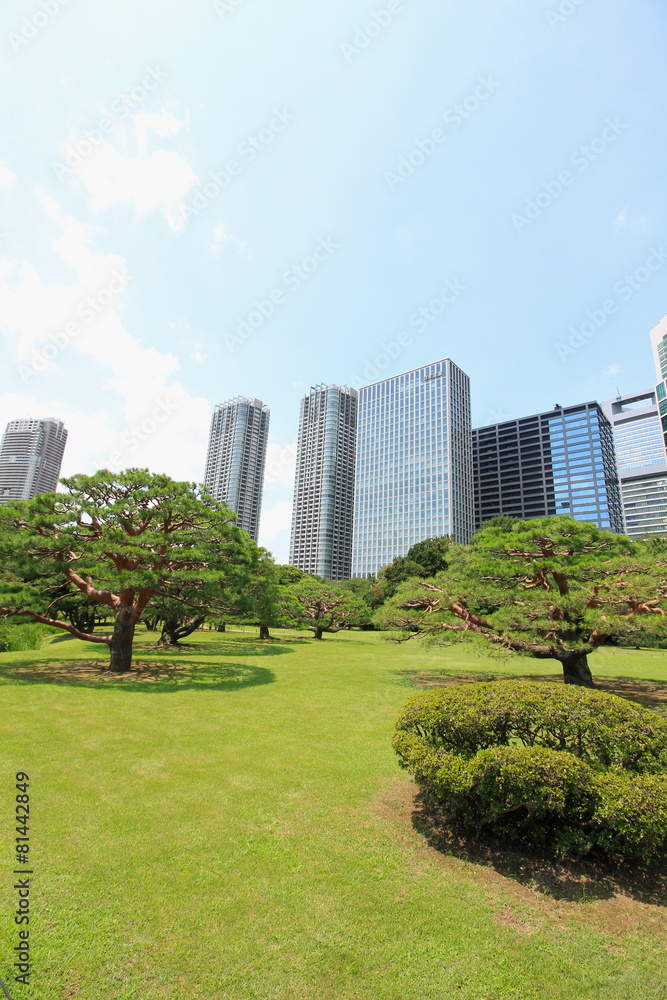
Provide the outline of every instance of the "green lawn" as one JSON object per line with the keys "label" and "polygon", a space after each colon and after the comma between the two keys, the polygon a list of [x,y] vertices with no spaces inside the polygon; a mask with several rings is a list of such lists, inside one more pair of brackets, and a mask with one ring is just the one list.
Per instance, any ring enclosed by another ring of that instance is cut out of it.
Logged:
{"label": "green lawn", "polygon": [[[398,1000],[620,1000],[663,1000],[667,992],[665,961],[667,922],[657,889],[538,866],[505,864],[496,854],[467,861],[464,852],[437,851],[412,824],[414,788],[396,763],[390,742],[397,713],[418,684],[477,674],[560,674],[546,661],[480,659],[464,651],[389,645],[373,634],[340,634],[317,643],[293,633],[279,633],[279,642],[261,644],[249,633],[200,633],[180,651],[159,652],[141,635],[135,660],[141,672],[123,680],[99,673],[106,650],[60,636],[37,653],[0,654],[2,744],[1,855],[5,891],[0,940],[0,973],[16,1000]],[[34,889],[31,945],[35,952],[32,986],[11,985],[14,938],[12,891],[13,777],[20,768],[31,776]],[[667,653],[607,650],[590,659],[596,675],[658,705],[667,688]]]}

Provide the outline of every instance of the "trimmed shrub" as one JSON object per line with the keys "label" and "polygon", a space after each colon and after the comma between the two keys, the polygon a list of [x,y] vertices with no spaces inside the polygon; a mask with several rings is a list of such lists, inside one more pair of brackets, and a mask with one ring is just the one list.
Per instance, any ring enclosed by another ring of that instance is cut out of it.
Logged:
{"label": "trimmed shrub", "polygon": [[641,773],[657,773],[667,770],[667,721],[640,706],[613,695],[574,686],[522,681],[492,681],[432,690],[414,697],[405,707],[397,724],[398,731],[413,733],[434,748],[447,750],[470,758],[484,748],[512,745],[539,746],[569,753],[585,761],[594,769],[605,770],[614,767]]}
{"label": "trimmed shrub", "polygon": [[594,818],[596,829],[596,842],[611,855],[622,857],[649,857],[667,848],[667,774],[654,774],[637,776],[611,772],[595,776],[595,780],[598,802]]}
{"label": "trimmed shrub", "polygon": [[411,772],[430,802],[442,810],[451,826],[460,832],[489,832],[499,837],[553,847],[557,854],[584,853],[597,846],[617,857],[649,857],[667,845],[667,722],[646,709],[602,692],[543,683],[499,681],[450,687],[424,693],[410,700],[400,717],[393,743],[402,765]]}

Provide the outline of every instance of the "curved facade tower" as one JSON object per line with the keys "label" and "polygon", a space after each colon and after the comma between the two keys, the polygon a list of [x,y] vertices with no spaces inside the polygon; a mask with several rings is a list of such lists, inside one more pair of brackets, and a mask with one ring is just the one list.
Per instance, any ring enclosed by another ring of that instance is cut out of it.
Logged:
{"label": "curved facade tower", "polygon": [[0,502],[33,498],[35,494],[55,491],[58,483],[68,433],[61,420],[51,419],[21,419],[9,421],[0,448]]}
{"label": "curved facade tower", "polygon": [[238,397],[216,407],[212,418],[204,483],[216,499],[224,503],[237,514],[237,524],[248,533],[253,540],[257,542],[260,519],[270,411],[260,400]]}
{"label": "curved facade tower", "polygon": [[332,580],[349,579],[351,571],[354,486],[357,416],[357,392],[353,389],[331,385],[318,385],[301,401],[290,552],[290,563],[302,570]]}

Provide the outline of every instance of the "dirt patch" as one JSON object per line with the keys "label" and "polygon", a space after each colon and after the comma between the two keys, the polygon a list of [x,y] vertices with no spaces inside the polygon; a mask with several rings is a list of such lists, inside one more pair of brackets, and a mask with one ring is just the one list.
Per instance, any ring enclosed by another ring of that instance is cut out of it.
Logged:
{"label": "dirt patch", "polygon": [[425,807],[416,784],[401,776],[387,782],[375,803],[375,811],[389,826],[395,839],[402,842],[410,867],[419,870],[434,864],[482,886],[497,908],[495,921],[520,933],[530,935],[547,926],[554,934],[565,930],[573,923],[596,929],[616,939],[643,932],[667,942],[667,862],[646,866],[613,867],[602,861],[561,862],[540,853],[494,843],[455,837],[442,823],[442,819]]}
{"label": "dirt patch", "polygon": [[[512,680],[539,681],[562,684],[562,679],[558,674],[539,675],[485,674],[486,673],[464,674],[447,673],[438,671],[403,670],[397,673],[402,683],[421,690],[456,685],[493,681]],[[625,678],[596,679],[596,689],[625,698],[661,714],[667,715],[667,682],[640,680]]]}
{"label": "dirt patch", "polygon": [[244,687],[270,683],[276,678],[271,670],[245,662],[231,662],[219,663],[202,660],[178,660],[171,662],[144,660],[136,661],[129,672],[121,674],[111,672],[105,662],[75,660],[32,663],[24,666],[11,665],[0,673],[5,680],[28,684],[34,683],[137,690],[174,691],[189,688],[204,688],[233,691]]}
{"label": "dirt patch", "polygon": [[612,678],[597,681],[597,686],[600,690],[626,698],[655,711],[667,715],[667,683],[619,678]]}
{"label": "dirt patch", "polygon": [[63,661],[43,662],[27,667],[16,667],[11,670],[12,678],[33,682],[64,683],[94,683],[107,684],[111,681],[121,683],[153,683],[174,680],[188,672],[181,664],[147,663],[135,664],[129,672],[124,674],[111,673],[105,662],[95,661]]}

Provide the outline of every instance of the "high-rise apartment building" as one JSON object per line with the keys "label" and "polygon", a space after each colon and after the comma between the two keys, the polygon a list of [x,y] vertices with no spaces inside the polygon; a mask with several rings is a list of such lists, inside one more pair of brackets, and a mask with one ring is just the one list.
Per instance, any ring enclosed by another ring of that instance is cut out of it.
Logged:
{"label": "high-rise apartment building", "polygon": [[350,577],[351,566],[355,457],[357,422],[357,393],[354,389],[332,385],[317,385],[301,401],[290,552],[290,563],[302,570],[332,580],[342,580]]}
{"label": "high-rise apartment building", "polygon": [[578,519],[618,533],[624,530],[622,507],[611,425],[598,403],[592,402],[565,408],[557,406],[551,411],[473,430],[473,440],[476,529],[495,515],[508,515],[522,519],[568,514]]}
{"label": "high-rise apartment building", "polygon": [[371,576],[398,556],[404,555],[412,545],[425,539],[449,535],[461,543],[467,543],[474,530],[470,396],[469,377],[448,358],[359,389],[358,426],[352,575],[357,578]]}
{"label": "high-rise apartment building", "polygon": [[36,494],[55,491],[58,483],[68,433],[61,420],[49,419],[21,419],[10,421],[7,425],[0,448],[0,502],[33,498]]}
{"label": "high-rise apartment building", "polygon": [[224,503],[237,514],[237,525],[246,531],[253,540],[257,541],[259,530],[269,422],[269,408],[259,400],[237,397],[216,407],[212,417],[205,474],[205,485],[216,499]]}
{"label": "high-rise apartment building", "polygon": [[667,448],[667,315],[662,318],[656,327],[652,329],[650,335],[653,351],[657,378],[656,393],[659,410],[664,443]]}
{"label": "high-rise apartment building", "polygon": [[667,534],[667,458],[655,392],[648,390],[640,393],[622,395],[601,404],[613,429],[626,532],[631,538],[649,534]]}

